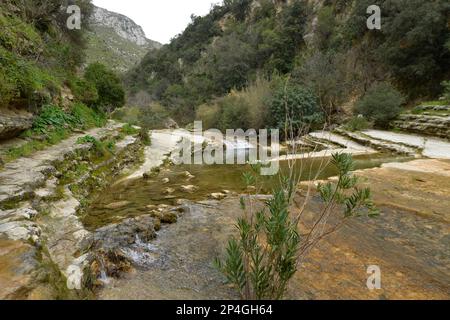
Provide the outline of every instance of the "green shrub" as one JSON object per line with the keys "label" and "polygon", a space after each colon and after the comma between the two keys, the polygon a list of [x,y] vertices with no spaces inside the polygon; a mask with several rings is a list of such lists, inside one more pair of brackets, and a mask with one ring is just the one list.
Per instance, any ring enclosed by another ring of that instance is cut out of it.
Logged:
{"label": "green shrub", "polygon": [[76,124],[76,119],[73,115],[65,113],[60,107],[53,105],[44,105],[39,114],[35,119],[33,123],[32,130],[35,132],[43,134],[48,132],[51,129],[64,129],[72,126]]}
{"label": "green shrub", "polygon": [[85,75],[85,79],[92,84],[96,89],[99,97],[95,103],[98,107],[107,112],[111,112],[115,109],[121,107],[125,104],[125,92],[119,77],[105,66],[99,63],[93,63],[86,68]]}
{"label": "green shrub", "polygon": [[[446,81],[442,82],[442,85],[444,89],[443,94],[444,99],[448,102],[449,100],[450,102],[450,81]],[[450,39],[449,42],[450,44]]]}
{"label": "green shrub", "polygon": [[[375,217],[379,214],[372,201],[370,189],[359,189],[359,179],[351,173],[354,163],[350,154],[334,154],[332,162],[340,174],[337,183],[320,184],[317,189],[324,203],[322,211],[318,213],[311,227],[302,224],[300,220],[302,215],[297,210],[297,215],[291,211],[297,186],[291,175],[280,177],[281,187],[275,190],[271,199],[266,202],[263,209],[256,213],[250,196],[241,198],[241,207],[245,214],[236,224],[239,234],[237,238],[233,237],[229,240],[224,260],[216,259],[215,264],[228,280],[238,291],[242,299],[249,300],[278,300],[284,297],[289,282],[297,271],[302,258],[323,238],[337,230],[345,219],[363,216]],[[245,185],[255,187],[258,177],[258,171],[244,174]],[[329,217],[335,212],[339,212],[341,216],[337,216],[338,222],[334,227],[322,221],[323,217]],[[305,234],[301,237],[298,230],[301,226]]]}
{"label": "green shrub", "polygon": [[287,122],[291,123],[295,131],[306,128],[312,129],[317,127],[324,122],[324,116],[318,104],[317,99],[311,91],[299,86],[286,85],[277,89],[270,104],[270,113],[271,123],[274,128],[278,128],[281,132],[285,132],[285,127]]}
{"label": "green shrub", "polygon": [[79,78],[76,78],[69,81],[69,86],[71,90],[74,95],[76,100],[88,105],[95,105],[99,98],[97,90],[94,84],[83,79]]}
{"label": "green shrub", "polygon": [[353,132],[357,131],[361,131],[370,128],[371,124],[362,116],[355,116],[357,117],[352,117],[343,127],[345,130]]}
{"label": "green shrub", "polygon": [[101,158],[112,152],[114,149],[114,145],[111,145],[110,142],[102,142],[92,136],[88,135],[87,136],[81,137],[77,139],[77,144],[92,144],[96,157]]}
{"label": "green shrub", "polygon": [[123,134],[130,135],[134,135],[139,133],[139,129],[137,129],[128,123],[124,125],[120,130]]}
{"label": "green shrub", "polygon": [[105,125],[107,121],[106,117],[103,112],[95,110],[89,107],[82,103],[74,103],[71,109],[71,114],[75,120],[75,124],[79,127],[83,129],[88,129],[96,127],[101,127]]}
{"label": "green shrub", "polygon": [[249,106],[246,101],[242,98],[236,95],[230,94],[217,101],[221,112],[221,116],[219,124],[219,129],[224,131],[228,129],[246,129],[250,128],[249,123]]}
{"label": "green shrub", "polygon": [[90,135],[86,135],[88,136],[81,137],[77,139],[77,144],[93,144],[97,142],[97,139],[94,137]]}
{"label": "green shrub", "polygon": [[139,132],[139,137],[142,143],[146,146],[150,146],[151,144],[151,139],[149,133],[149,129],[145,127],[142,127]]}
{"label": "green shrub", "polygon": [[201,121],[202,121],[204,129],[205,129],[219,128],[220,116],[221,118],[220,109],[217,103],[214,103],[210,104],[204,104],[199,106],[196,111],[196,120]]}
{"label": "green shrub", "polygon": [[391,120],[395,119],[401,112],[401,106],[404,101],[404,99],[400,92],[398,91],[388,83],[380,83],[371,87],[368,91],[357,103],[355,109],[356,113],[360,114],[367,118],[368,120],[373,121],[376,126],[384,128],[388,127]]}

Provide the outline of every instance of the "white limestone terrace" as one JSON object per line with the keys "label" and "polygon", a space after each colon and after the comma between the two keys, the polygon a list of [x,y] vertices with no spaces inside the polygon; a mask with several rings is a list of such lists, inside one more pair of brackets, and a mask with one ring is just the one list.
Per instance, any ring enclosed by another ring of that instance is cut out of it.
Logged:
{"label": "white limestone terrace", "polygon": [[176,147],[179,142],[182,138],[176,131],[170,130],[156,130],[151,132],[151,145],[144,149],[144,162],[139,169],[134,172],[130,175],[116,183],[119,183],[125,180],[137,179],[142,177],[144,173],[148,173],[154,168],[161,166],[164,162],[170,155]]}
{"label": "white limestone terrace", "polygon": [[320,131],[322,132],[313,132],[309,134],[311,136],[318,139],[322,140],[326,140],[338,145],[342,146],[344,148],[348,151],[353,152],[370,152],[374,151],[373,149],[368,147],[362,146],[362,145],[340,135],[335,134],[330,132]]}
{"label": "white limestone terrace", "polygon": [[328,141],[331,143],[339,146],[338,148],[334,148],[334,146],[328,145],[328,147],[326,143],[320,143],[328,148],[324,150],[295,154],[284,155],[270,160],[271,162],[276,161],[299,160],[313,158],[323,158],[330,157],[336,153],[346,153],[351,154],[355,156],[360,155],[374,154],[378,152],[372,148],[364,146],[360,144],[355,142],[350,139],[334,133],[323,131],[318,132],[313,132],[308,135],[313,138],[318,139],[321,141]]}
{"label": "white limestone terrace", "polygon": [[386,141],[403,144],[409,146],[423,150],[422,155],[429,158],[446,159],[450,159],[450,142],[441,139],[430,137],[426,137],[414,134],[398,133],[388,131],[372,130],[367,130],[362,132],[369,137]]}
{"label": "white limestone terrace", "polygon": [[58,144],[37,152],[28,157],[23,157],[5,165],[3,170],[0,173],[0,203],[5,201],[22,198],[32,194],[34,189],[42,185],[46,182],[46,176],[54,170],[54,168],[51,163],[58,160],[63,160],[65,155],[83,147],[76,143],[79,138],[88,135],[98,138],[105,136],[110,132],[115,131],[123,125],[110,121],[106,127],[92,129],[82,134],[76,134]]}

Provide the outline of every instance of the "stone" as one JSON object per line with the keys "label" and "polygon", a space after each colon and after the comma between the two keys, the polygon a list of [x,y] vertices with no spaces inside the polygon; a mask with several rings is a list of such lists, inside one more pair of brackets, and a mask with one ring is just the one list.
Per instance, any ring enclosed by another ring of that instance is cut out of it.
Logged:
{"label": "stone", "polygon": [[128,201],[121,201],[113,203],[104,206],[105,209],[108,209],[113,210],[122,208],[127,206],[132,202]]}
{"label": "stone", "polygon": [[0,114],[0,140],[12,138],[18,136],[22,132],[28,129],[32,126],[34,116],[30,113],[20,110],[3,110]]}
{"label": "stone", "polygon": [[168,129],[178,129],[179,127],[176,121],[171,118],[168,118],[165,123],[165,127]]}
{"label": "stone", "polygon": [[154,227],[155,231],[160,231],[161,229],[161,220],[157,218],[155,218],[154,221]]}
{"label": "stone", "polygon": [[142,176],[144,180],[149,180],[151,178],[151,174],[146,172],[147,173],[143,173]]}
{"label": "stone", "polygon": [[154,222],[154,218],[150,216],[143,216],[135,218],[127,219],[120,223],[107,226],[96,231],[94,235],[94,246],[98,249],[110,250],[128,246],[134,244],[136,241],[136,237],[146,242],[155,238]]}
{"label": "stone", "polygon": [[161,221],[162,223],[171,224],[176,223],[178,219],[178,216],[173,212],[164,212],[161,217]]}
{"label": "stone", "polygon": [[165,178],[160,181],[164,184],[166,184],[170,182],[170,179],[169,178]]}
{"label": "stone", "polygon": [[190,193],[193,193],[199,189],[197,186],[192,185],[188,185],[186,186],[181,186],[180,189],[182,192]]}
{"label": "stone", "polygon": [[185,170],[184,175],[187,179],[187,180],[191,180],[195,178],[196,177],[189,172],[190,171],[186,171]]}
{"label": "stone", "polygon": [[176,199],[174,202],[175,205],[184,205],[190,201],[186,199]]}
{"label": "stone", "polygon": [[175,191],[175,189],[171,188],[167,188],[164,190],[164,194],[169,194],[169,195],[174,193]]}
{"label": "stone", "polygon": [[212,199],[217,200],[221,200],[225,199],[227,195],[223,193],[213,193],[208,196]]}
{"label": "stone", "polygon": [[90,254],[87,253],[76,259],[73,262],[64,272],[67,279],[67,288],[70,290],[81,290],[83,287],[83,281],[85,278],[85,270],[89,263]]}
{"label": "stone", "polygon": [[11,299],[26,299],[29,291],[33,289],[35,271],[39,264],[37,251],[35,247],[22,241],[0,240],[0,300]]}

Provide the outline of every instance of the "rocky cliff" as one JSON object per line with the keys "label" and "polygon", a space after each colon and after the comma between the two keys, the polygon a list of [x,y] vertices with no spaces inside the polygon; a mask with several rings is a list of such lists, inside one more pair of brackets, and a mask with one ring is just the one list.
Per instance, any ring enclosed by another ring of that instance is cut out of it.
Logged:
{"label": "rocky cliff", "polygon": [[148,50],[161,48],[161,43],[147,39],[145,34],[142,28],[129,18],[123,15],[109,11],[103,8],[95,7],[90,20],[91,31],[89,35],[89,43],[87,51],[87,63],[100,62],[111,67],[118,72],[125,72],[141,60]]}

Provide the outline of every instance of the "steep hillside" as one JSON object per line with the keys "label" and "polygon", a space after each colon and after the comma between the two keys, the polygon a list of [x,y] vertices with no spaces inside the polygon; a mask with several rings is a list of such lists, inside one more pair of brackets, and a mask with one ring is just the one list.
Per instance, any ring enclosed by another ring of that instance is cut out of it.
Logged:
{"label": "steep hillside", "polygon": [[[387,83],[388,90],[400,91],[407,101],[439,97],[442,91],[441,82],[450,77],[450,45],[449,28],[450,6],[448,1],[362,0],[227,0],[221,5],[216,5],[205,17],[195,17],[183,33],[159,51],[148,53],[139,65],[128,74],[127,81],[130,92],[143,97],[143,91],[154,100],[158,101],[181,122],[187,123],[195,118],[208,119],[212,123],[223,127],[227,124],[249,126],[255,123],[270,125],[272,103],[267,104],[260,99],[255,106],[255,97],[263,95],[268,101],[276,94],[281,82],[288,80],[293,86],[293,95],[302,92],[298,87],[306,88],[314,95],[325,119],[330,121],[341,112],[341,105],[355,101],[379,82]],[[382,10],[383,25],[381,30],[369,30],[366,25],[368,5],[378,4]],[[254,114],[265,113],[260,120],[243,120],[251,107]],[[258,89],[266,81],[265,91],[253,95],[245,91]],[[223,101],[217,97],[230,96]],[[220,117],[211,120],[212,115]],[[142,99],[146,104],[150,99]]]}
{"label": "steep hillside", "polygon": [[90,65],[81,72],[85,57],[87,22],[92,11],[91,0],[79,0],[72,2],[79,6],[82,13],[81,30],[68,28],[68,19],[74,17],[67,13],[67,3],[59,0],[45,0],[33,1],[12,0],[0,3],[0,144],[2,150],[4,141],[20,135],[24,144],[10,148],[6,148],[6,161],[29,154],[65,139],[76,130],[104,124],[104,113],[124,104],[125,96],[120,79],[114,72],[99,63]]}
{"label": "steep hillside", "polygon": [[91,31],[88,34],[87,63],[100,62],[121,73],[127,71],[143,58],[146,53],[150,50],[162,47],[158,42],[147,39],[142,28],[129,18],[123,15],[115,13],[99,7],[95,7],[90,20],[90,27]]}
{"label": "steep hillside", "polygon": [[[83,50],[85,42],[84,30],[87,26],[82,24],[82,31],[70,30],[66,27],[67,13],[59,0],[24,1],[12,0],[0,3],[0,140],[14,136],[31,126],[33,114],[38,113],[43,105],[52,103],[57,104],[61,103],[64,98],[68,83],[75,79],[77,70],[84,58]],[[81,7],[85,17],[89,17],[91,10],[90,0],[80,0],[76,2]]]}

